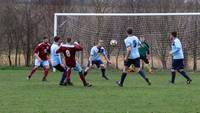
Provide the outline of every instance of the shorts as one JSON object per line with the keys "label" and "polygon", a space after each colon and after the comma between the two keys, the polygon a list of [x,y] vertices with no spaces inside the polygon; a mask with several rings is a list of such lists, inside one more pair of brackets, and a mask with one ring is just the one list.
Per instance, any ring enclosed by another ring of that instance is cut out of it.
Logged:
{"label": "shorts", "polygon": [[57,70],[61,72],[63,72],[67,69],[63,67],[62,68],[61,64],[59,64],[55,66],[52,66]]}
{"label": "shorts", "polygon": [[135,58],[137,59],[129,59],[126,61],[124,61],[124,66],[131,67],[129,66],[133,64],[136,68],[140,68],[140,58]]}
{"label": "shorts", "polygon": [[184,66],[183,59],[173,59],[172,64],[172,69],[177,70],[184,69]]}
{"label": "shorts", "polygon": [[[97,67],[98,69],[102,63],[103,64],[102,60],[93,60],[92,63],[93,66],[95,64]],[[88,61],[88,66],[87,64],[88,68],[90,65],[90,61]]]}
{"label": "shorts", "polygon": [[140,59],[146,63],[147,64],[149,64],[149,59],[148,61],[147,56],[140,56]]}
{"label": "shorts", "polygon": [[40,67],[38,66],[44,67],[49,67],[49,63],[48,60],[42,60],[41,62],[37,59],[35,59],[35,66],[36,66]]}

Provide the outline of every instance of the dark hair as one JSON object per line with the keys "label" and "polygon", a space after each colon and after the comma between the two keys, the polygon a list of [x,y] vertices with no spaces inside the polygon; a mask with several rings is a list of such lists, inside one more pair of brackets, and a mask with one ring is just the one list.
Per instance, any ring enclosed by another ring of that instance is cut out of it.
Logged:
{"label": "dark hair", "polygon": [[171,32],[171,34],[173,37],[177,37],[177,32],[175,31],[173,32]]}
{"label": "dark hair", "polygon": [[71,37],[67,37],[67,41],[69,44],[72,40],[72,38]]}
{"label": "dark hair", "polygon": [[44,38],[43,36],[43,40],[46,39],[47,39],[49,38],[45,36]]}
{"label": "dark hair", "polygon": [[57,42],[61,39],[60,38],[59,36],[55,36],[54,39],[55,42]]}
{"label": "dark hair", "polygon": [[125,31],[129,34],[132,34],[133,32],[132,28],[127,28],[127,31]]}

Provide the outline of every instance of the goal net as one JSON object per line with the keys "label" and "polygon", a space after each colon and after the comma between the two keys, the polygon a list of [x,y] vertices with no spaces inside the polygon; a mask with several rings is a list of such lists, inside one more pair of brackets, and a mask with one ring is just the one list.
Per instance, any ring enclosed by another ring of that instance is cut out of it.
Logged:
{"label": "goal net", "polygon": [[[133,34],[136,36],[144,35],[146,40],[150,46],[151,57],[152,57],[151,61],[152,65],[156,68],[170,68],[171,58],[169,54],[170,46],[169,37],[169,33],[173,31],[177,31],[178,35],[181,40],[185,56],[185,61],[189,68],[195,68],[194,66],[198,64],[200,55],[200,13],[126,13],[92,13],[55,13],[54,20],[54,36],[58,35],[62,37],[72,37],[76,40],[80,41],[85,50],[81,58],[84,65],[87,58],[89,56],[89,52],[92,46],[94,46],[98,41],[100,39],[104,40],[106,48],[111,59],[114,63],[116,67],[120,66],[123,62],[122,60],[124,55],[126,51],[123,39],[124,40],[126,36],[126,31],[127,27],[133,28]],[[118,45],[114,48],[109,45],[109,40],[114,39],[118,41]]]}

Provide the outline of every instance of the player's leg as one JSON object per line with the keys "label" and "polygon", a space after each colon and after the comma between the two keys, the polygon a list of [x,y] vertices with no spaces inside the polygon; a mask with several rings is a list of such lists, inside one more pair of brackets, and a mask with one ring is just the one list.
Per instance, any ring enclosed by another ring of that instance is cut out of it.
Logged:
{"label": "player's leg", "polygon": [[39,60],[35,59],[34,67],[32,69],[30,73],[27,78],[27,80],[30,80],[32,76],[36,71],[37,69],[40,65],[40,64]]}
{"label": "player's leg", "polygon": [[[89,60],[88,63],[84,71],[83,75],[86,76],[87,76],[88,72],[89,72],[91,67],[89,66],[91,65]],[[93,64],[92,63],[92,65],[93,65]]]}
{"label": "player's leg", "polygon": [[102,75],[102,76],[105,80],[109,80],[109,79],[106,75],[106,68],[102,61],[100,60],[96,62],[96,64],[98,67],[99,68],[100,67]]}
{"label": "player's leg", "polygon": [[42,79],[42,81],[47,81],[47,79],[49,68],[49,64],[48,60],[44,60],[46,61],[42,61],[42,65],[44,70],[44,75]]}
{"label": "player's leg", "polygon": [[172,63],[171,75],[171,79],[170,83],[174,84],[175,82],[176,75],[177,61],[175,60],[173,60]]}
{"label": "player's leg", "polygon": [[181,75],[187,79],[187,84],[190,84],[192,80],[187,74],[184,70],[184,68],[183,59],[179,59],[178,62],[179,66],[178,64],[178,70],[177,70]]}
{"label": "player's leg", "polygon": [[60,64],[57,65],[53,67],[55,68],[55,69],[61,72],[62,72],[61,81],[60,79],[59,85],[64,85],[64,80],[66,79],[66,75],[67,71],[66,67]]}
{"label": "player's leg", "polygon": [[76,63],[76,67],[74,68],[76,72],[77,71],[78,72],[81,82],[82,80],[83,85],[87,87],[91,87],[92,85],[86,81],[85,77],[83,73],[83,69],[82,69],[80,64],[77,62]]}
{"label": "player's leg", "polygon": [[64,84],[66,85],[73,86],[73,83],[71,81],[71,68],[67,68],[66,75],[66,80]]}
{"label": "player's leg", "polygon": [[132,63],[131,60],[128,59],[128,61],[124,61],[124,65],[123,72],[122,72],[120,80],[116,82],[118,85],[118,86],[123,87],[124,81],[127,75],[128,69]]}
{"label": "player's leg", "polygon": [[151,65],[148,59],[147,60],[147,56],[143,56],[139,58],[148,66],[146,66],[150,74],[151,73],[152,74],[153,73]]}
{"label": "player's leg", "polygon": [[136,58],[138,59],[134,59],[133,62],[133,63],[136,68],[136,70],[140,75],[148,84],[149,85],[151,85],[151,82],[150,81],[146,76],[144,72],[140,67],[140,58]]}

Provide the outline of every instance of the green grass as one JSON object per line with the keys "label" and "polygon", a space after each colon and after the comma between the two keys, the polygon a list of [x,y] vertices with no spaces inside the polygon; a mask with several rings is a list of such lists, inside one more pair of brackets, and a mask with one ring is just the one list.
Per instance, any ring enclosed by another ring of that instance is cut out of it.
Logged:
{"label": "green grass", "polygon": [[26,76],[29,72],[29,70],[0,70],[0,113],[200,113],[200,77],[198,76],[200,73],[188,73],[193,77],[193,81],[191,85],[186,85],[184,78],[178,75],[177,74],[176,85],[172,85],[168,83],[170,76],[170,72],[158,72],[153,75],[148,75],[152,82],[152,86],[148,86],[142,79],[138,74],[129,74],[126,80],[123,88],[116,86],[115,81],[119,79],[120,72],[113,70],[108,71],[109,78],[111,79],[107,81],[102,79],[100,76],[101,73],[97,70],[93,70],[86,78],[92,83],[94,87],[89,88],[83,87],[78,77],[77,73],[72,73],[72,79],[75,86],[71,87],[68,86],[62,87],[57,84],[60,78],[60,73],[58,72],[54,73],[50,71],[47,82],[41,82],[42,74],[42,70],[37,71],[30,81],[26,81]]}

